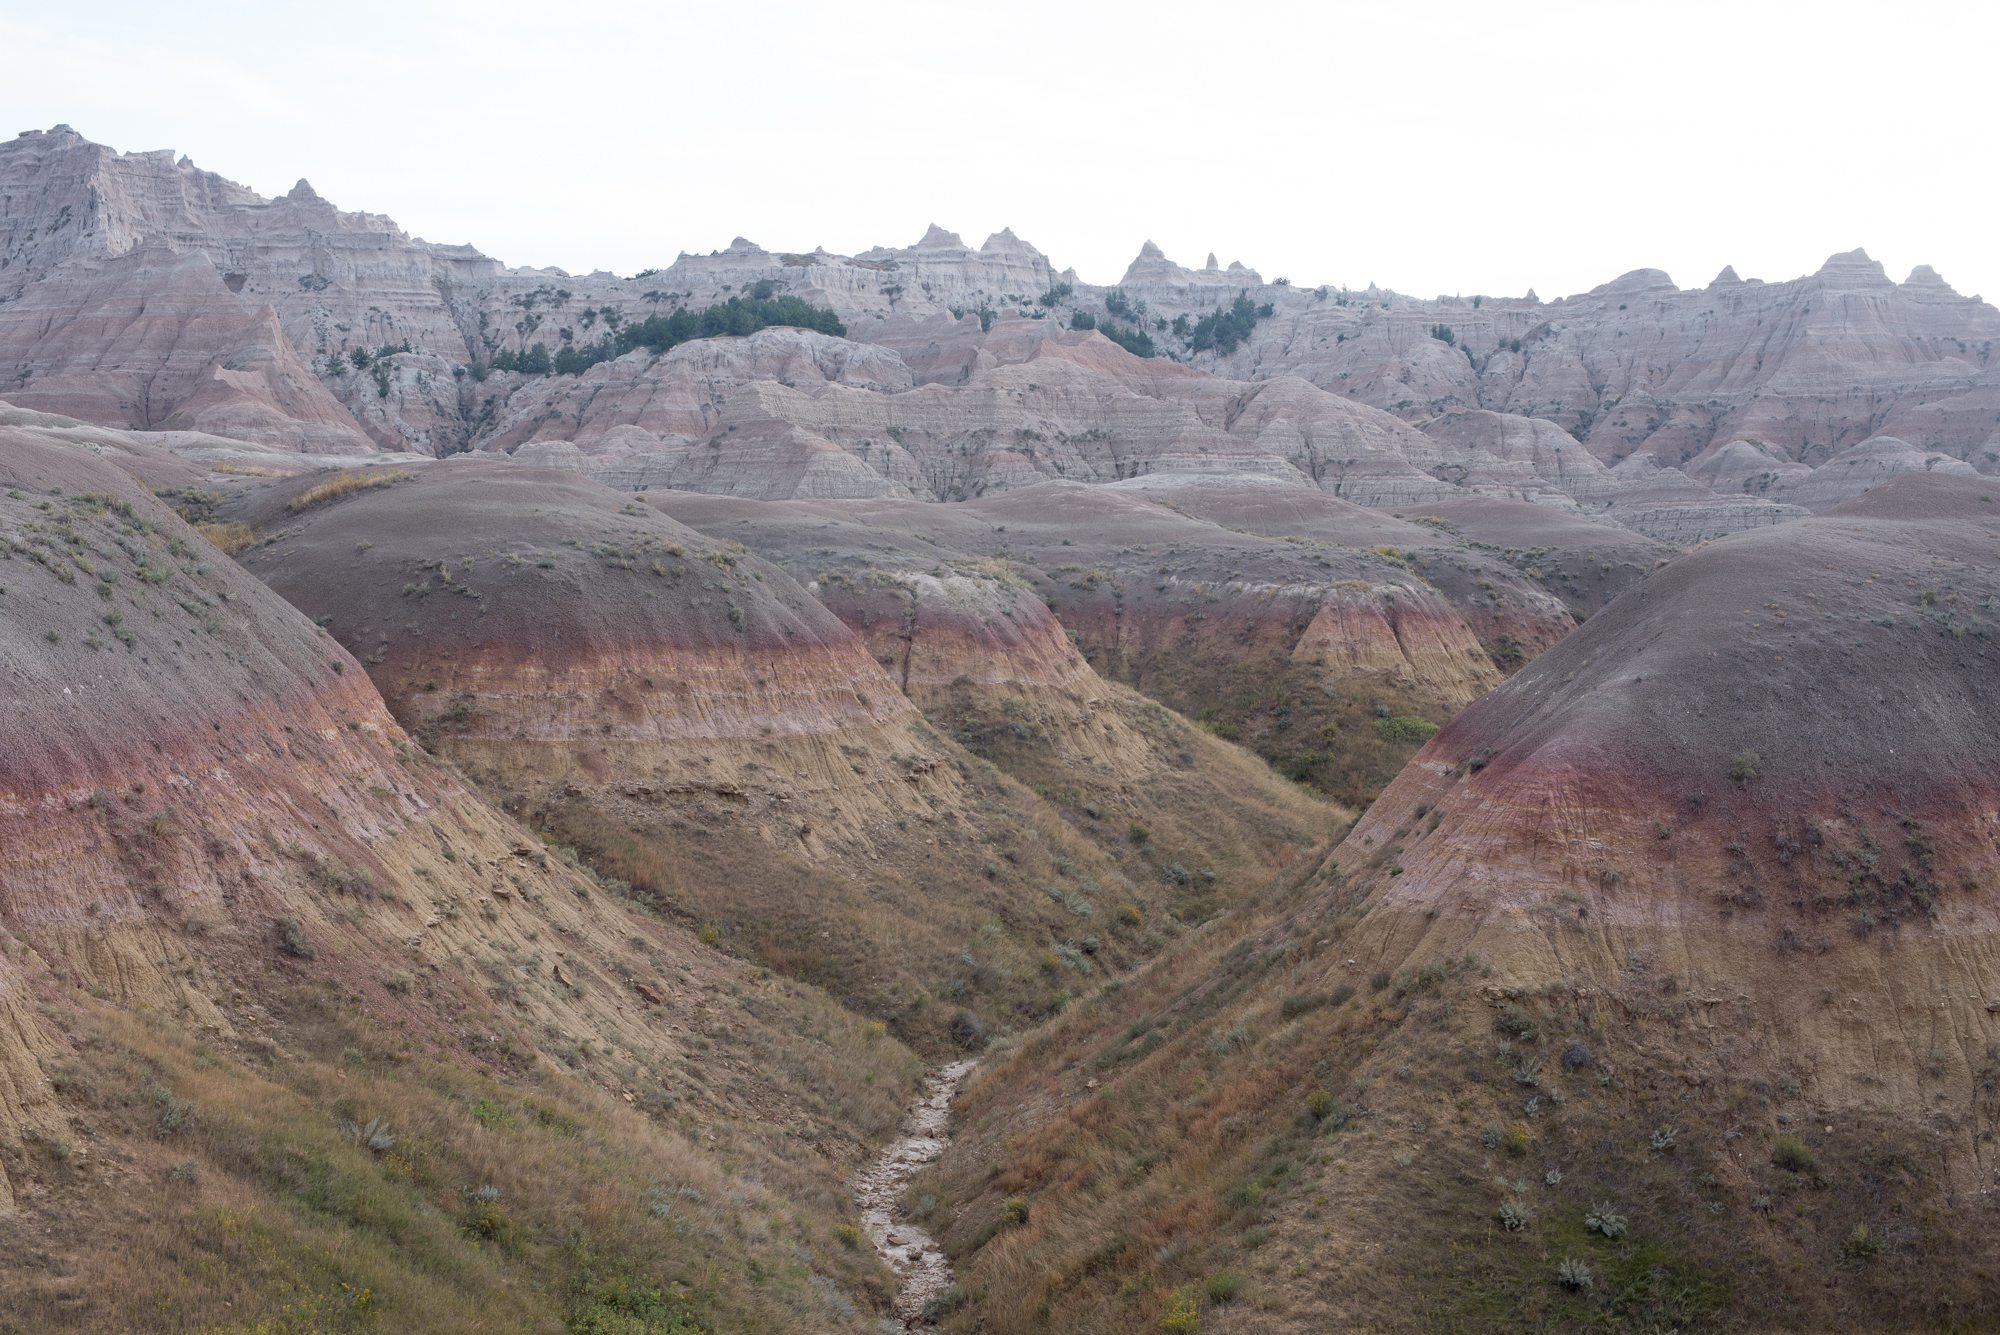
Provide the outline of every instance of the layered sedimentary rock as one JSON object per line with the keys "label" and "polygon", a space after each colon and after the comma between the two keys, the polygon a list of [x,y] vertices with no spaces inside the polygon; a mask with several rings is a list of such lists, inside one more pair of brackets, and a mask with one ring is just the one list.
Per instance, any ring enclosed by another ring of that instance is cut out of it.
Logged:
{"label": "layered sedimentary rock", "polygon": [[1709,485],[1662,463],[1651,453],[1632,453],[1610,468],[1554,422],[1480,410],[1450,412],[1425,424],[1425,434],[1457,446],[1464,454],[1450,463],[1443,474],[1475,494],[1507,497],[1574,511],[1599,523],[1610,522],[1662,541],[1688,546],[1710,537],[1802,517],[1806,510],[1749,492],[1718,495]]}
{"label": "layered sedimentary rock", "polygon": [[[396,714],[447,753],[477,767],[498,766],[515,786],[617,783],[731,796],[752,785],[766,804],[813,800],[799,791],[859,787],[835,740],[868,739],[911,716],[911,707],[840,623],[759,559],[682,527],[640,503],[573,475],[467,458],[430,466],[411,479],[309,510],[278,547],[247,552],[244,563],[363,658]],[[806,738],[814,772],[800,785],[791,769],[759,776],[756,749]],[[278,519],[320,479],[309,475],[274,488],[246,516]]]}
{"label": "layered sedimentary rock", "polygon": [[[849,256],[768,251],[746,240],[635,279],[505,267],[466,246],[438,246],[405,235],[386,217],[337,210],[304,183],[270,201],[167,153],[120,155],[60,127],[0,145],[0,183],[35,205],[9,214],[0,284],[0,330],[26,374],[20,402],[118,426],[189,427],[328,452],[350,449],[357,430],[381,447],[443,455],[475,444],[593,473],[620,486],[669,486],[765,496],[960,498],[1053,476],[1095,480],[1174,470],[1255,469],[1369,504],[1409,506],[1469,490],[1560,503],[1575,490],[1506,449],[1439,448],[1400,420],[1491,395],[1427,396],[1413,415],[1416,371],[1460,381],[1472,373],[1463,348],[1411,323],[1437,312],[1386,293],[1381,301],[1270,284],[1239,264],[1184,271],[1148,246],[1120,291],[1084,286],[1005,230],[976,250],[935,226],[916,245]],[[722,301],[747,291],[791,295],[836,310],[853,344],[694,352],[630,355],[575,379],[483,371],[497,352],[597,344],[647,314]],[[1628,512],[1648,532],[1684,541],[1786,513],[1736,500],[1713,508],[1700,484],[1681,480],[1682,494]],[[1247,292],[1270,308],[1240,350],[1196,353],[1181,317],[1213,315]],[[1063,328],[1086,315],[1238,379],[1193,374],[1167,357],[1133,359],[1100,337]],[[1383,355],[1378,335],[1391,326],[1392,360],[1360,381],[1315,359],[1330,346],[1340,359]],[[135,312],[155,289],[181,303],[171,338],[158,318],[143,323]],[[117,377],[104,378],[93,340],[118,350]],[[91,319],[72,330],[76,308],[93,301]],[[1624,487],[1658,494],[1658,477]],[[90,295],[110,282],[118,301]]]}
{"label": "layered sedimentary rock", "polygon": [[490,448],[530,459],[562,460],[622,487],[664,486],[769,499],[895,496],[952,501],[1054,477],[1091,483],[1163,471],[1256,471],[1369,503],[1421,502],[1455,490],[1421,470],[1443,454],[1426,437],[1389,417],[1292,380],[1250,386],[1222,382],[1163,360],[1137,358],[1096,334],[995,327],[993,338],[1020,334],[1005,350],[1015,361],[993,362],[952,383],[920,383],[893,352],[799,330],[769,329],[743,340],[701,341],[656,358],[642,349],[580,375],[538,380],[516,392]]}
{"label": "layered sedimentary rock", "polygon": [[272,307],[247,304],[232,294],[204,253],[177,253],[156,241],[118,256],[80,255],[0,306],[0,354],[16,369],[7,397],[18,406],[46,410],[103,424],[145,430],[196,430],[297,450],[368,449],[369,445],[351,416],[326,390],[282,333]]}
{"label": "layered sedimentary rock", "polygon": [[[993,1023],[1022,1024],[1046,1012],[1053,992],[1037,960],[1062,975],[1125,967],[1157,946],[1134,928],[1174,907],[1191,881],[1157,876],[1122,832],[1134,821],[1165,830],[1203,802],[1204,778],[1174,757],[1214,751],[1217,768],[1241,774],[1234,813],[1181,854],[1235,893],[1258,849],[1318,839],[1338,813],[1277,780],[1260,764],[1127,693],[1112,702],[1075,689],[1081,660],[1017,577],[999,590],[977,570],[937,572],[917,654],[891,635],[854,634],[782,567],[747,549],[732,522],[697,533],[640,499],[568,473],[485,459],[451,459],[316,501],[327,474],[280,481],[234,513],[271,537],[242,560],[357,652],[408,729],[460,765],[504,809],[583,851],[659,909],[728,934],[731,946],[826,987],[938,1052]],[[941,692],[976,671],[1021,704],[1024,726],[1094,739],[1063,751],[1072,793],[1091,790],[1094,815],[1067,818],[963,749],[901,693],[906,674],[942,677]],[[879,592],[899,628],[913,601],[900,580]],[[981,618],[1004,620],[1018,602],[1023,634],[983,633]],[[1139,782],[1128,753],[1166,771],[1158,784]],[[956,1005],[925,1005],[944,988]]]}
{"label": "layered sedimentary rock", "polygon": [[1443,719],[1571,629],[1569,612],[1528,574],[1480,552],[1438,525],[1412,523],[1259,475],[1162,475],[1106,486],[1051,483],[946,507],[905,500],[768,502],[649,491],[648,501],[714,537],[738,540],[783,566],[852,628],[928,717],[970,744],[1001,733],[1042,740],[1085,769],[1116,756],[1136,774],[1160,763],[1097,725],[1136,711],[1126,685],[1191,716],[1342,800],[1366,800],[1413,748],[1375,730],[1383,713]]}
{"label": "layered sedimentary rock", "polygon": [[[1995,466],[1987,360],[2000,319],[1923,269],[1899,286],[1857,251],[1792,284],[1743,283],[1730,273],[1687,293],[1648,269],[1563,301],[1416,302],[1394,294],[1268,284],[1242,266],[1181,269],[1149,245],[1117,290],[1083,285],[1007,231],[975,250],[936,226],[916,245],[853,256],[770,251],[744,240],[638,279],[507,268],[466,246],[432,246],[376,215],[340,212],[304,184],[270,201],[167,153],[120,155],[60,127],[0,144],[0,185],[35,204],[4,219],[0,335],[17,367],[14,402],[117,427],[193,430],[325,454],[376,445],[438,455],[474,445],[630,487],[664,486],[758,497],[961,499],[1051,478],[1098,482],[1162,472],[1254,471],[1370,505],[1408,508],[1470,493],[1556,506],[1681,545],[1801,515],[1777,476],[1883,434],[1978,469]],[[623,356],[574,377],[483,371],[497,352],[594,344],[653,312],[715,303],[752,289],[830,306],[849,326],[846,340],[788,330]],[[1243,296],[1258,314],[1245,331],[1198,352],[1190,326]],[[1070,317],[1098,319],[1129,342],[1143,332],[1168,357],[1136,358],[1094,332],[1069,330]],[[1852,458],[1800,492],[1820,507],[1854,491]],[[1760,469],[1746,449],[1788,466]]]}
{"label": "layered sedimentary rock", "polygon": [[[1509,543],[1493,543],[1489,533],[1469,542],[1439,511],[1452,503],[1432,501],[1395,516],[1312,490],[1282,487],[1261,476],[1163,474],[1113,484],[1116,490],[1141,494],[1177,512],[1232,533],[1255,534],[1297,548],[1302,540],[1346,551],[1310,555],[1320,571],[1344,564],[1342,588],[1375,583],[1385,562],[1403,562],[1420,577],[1399,594],[1393,586],[1379,592],[1404,598],[1404,608],[1439,593],[1505,670],[1510,670],[1568,633],[1572,623],[1564,608],[1570,592],[1554,564],[1546,572],[1527,555],[1536,545],[1524,539],[1515,547],[1516,531],[1532,534],[1551,524],[1590,533],[1594,548],[1645,545],[1626,529],[1600,527],[1543,507],[1516,501],[1485,502],[1496,514],[1491,525],[1509,536]],[[1633,572],[1623,570],[1617,586]],[[1217,534],[1214,543],[1231,542]]]}
{"label": "layered sedimentary rock", "polygon": [[[0,682],[0,917],[11,934],[0,972],[0,1114],[11,1142],[60,1141],[69,1128],[50,1100],[49,1075],[74,1057],[65,1012],[98,1004],[144,1007],[184,1028],[280,1056],[288,1039],[267,1006],[285,986],[329,980],[415,1037],[466,1048],[472,1060],[492,1060],[504,1035],[522,1039],[508,1059],[532,1066],[536,1041],[519,1033],[620,1031],[649,1062],[679,1051],[666,1025],[646,1021],[642,999],[621,981],[585,990],[571,984],[633,975],[623,955],[636,928],[621,909],[582,896],[592,886],[410,743],[357,662],[336,641],[202,540],[120,464],[172,481],[181,465],[134,436],[105,458],[103,441],[66,439],[63,429],[0,428],[0,623]],[[505,952],[511,999],[503,1016],[464,961],[488,950]],[[552,967],[544,955],[550,934],[565,940],[566,957]]]}
{"label": "layered sedimentary rock", "polygon": [[[1455,958],[1468,949],[1493,962],[1499,987],[1583,989],[1604,1006],[1641,1007],[1661,974],[1675,978],[1719,1071],[1768,1066],[1814,1080],[1813,1098],[1827,1108],[1931,1107],[1929,1086],[1939,1080],[1934,1129],[1962,1144],[1983,1123],[1947,1109],[1972,1109],[1989,1044],[2000,1040],[1995,844],[2000,798],[1993,779],[2000,696],[1992,687],[1991,554],[2000,519],[1978,481],[1934,474],[1905,476],[1806,522],[1721,539],[1671,565],[1449,724],[1388,790],[1337,855],[1339,867],[1384,895],[1350,953],[1387,960]],[[1409,837],[1410,812],[1439,811],[1429,833]],[[1401,876],[1381,878],[1382,851],[1394,847]]]}
{"label": "layered sedimentary rock", "polygon": [[[157,427],[184,402],[196,376],[233,384],[255,405],[271,400],[319,450],[333,447],[330,429],[389,448],[420,446],[432,454],[463,446],[474,405],[461,402],[452,370],[517,340],[561,343],[546,320],[574,319],[596,294],[623,286],[610,274],[574,280],[557,271],[509,270],[468,246],[435,245],[410,237],[381,215],[341,212],[301,181],[287,195],[270,200],[167,151],[121,154],[59,126],[0,142],[0,191],[16,201],[0,220],[0,344],[22,381],[8,387],[15,400],[111,425]],[[240,404],[225,418],[212,389],[186,412],[240,427],[253,409]],[[364,372],[349,355],[405,347]],[[106,400],[97,374],[114,368],[126,381]],[[284,429],[265,421],[258,439],[278,439]]]}
{"label": "layered sedimentary rock", "polygon": [[[1609,463],[1643,448],[1675,466],[1733,438],[1764,440],[1791,458],[1814,464],[1883,430],[1964,459],[1983,453],[1993,433],[1992,343],[2000,331],[2000,314],[1979,299],[1961,297],[1924,265],[1898,285],[1864,251],[1832,256],[1817,273],[1787,282],[1743,281],[1727,268],[1709,286],[1681,290],[1659,270],[1636,270],[1585,294],[1551,301],[1489,297],[1417,301],[1388,292],[1262,287],[1250,295],[1275,307],[1238,350],[1216,361],[1221,373],[1246,379],[1290,373],[1407,416],[1480,408],[1554,420]],[[1180,288],[1143,289],[1154,310],[1174,311],[1187,301]]]}

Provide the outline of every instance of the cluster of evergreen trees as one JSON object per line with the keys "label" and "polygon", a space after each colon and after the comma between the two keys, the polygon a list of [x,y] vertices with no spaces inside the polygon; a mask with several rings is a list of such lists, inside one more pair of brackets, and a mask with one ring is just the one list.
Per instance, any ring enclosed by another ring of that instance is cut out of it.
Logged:
{"label": "cluster of evergreen trees", "polygon": [[1247,295],[1239,294],[1229,310],[1215,312],[1203,317],[1189,329],[1185,315],[1175,321],[1175,332],[1187,341],[1192,351],[1199,352],[1213,348],[1225,355],[1232,353],[1249,335],[1259,319],[1271,316],[1275,307],[1271,302],[1260,306],[1253,303]]}
{"label": "cluster of evergreen trees", "polygon": [[1156,355],[1157,349],[1150,335],[1142,329],[1125,330],[1108,320],[1099,325],[1099,332],[1135,355],[1144,358],[1150,358]]}
{"label": "cluster of evergreen trees", "polygon": [[[721,336],[745,336],[771,326],[799,327],[840,338],[847,329],[831,310],[812,306],[796,296],[783,295],[767,299],[754,295],[748,298],[736,297],[698,312],[682,307],[665,316],[653,315],[641,322],[627,325],[591,344],[564,346],[551,358],[545,344],[536,343],[526,353],[498,352],[492,359],[490,368],[532,374],[579,374],[596,364],[645,346],[658,354],[690,340]],[[757,291],[768,292],[768,285],[760,282]]]}

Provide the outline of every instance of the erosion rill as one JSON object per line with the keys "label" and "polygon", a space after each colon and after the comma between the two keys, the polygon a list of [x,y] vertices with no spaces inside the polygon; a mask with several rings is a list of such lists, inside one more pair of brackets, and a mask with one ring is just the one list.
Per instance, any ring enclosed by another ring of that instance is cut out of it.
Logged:
{"label": "erosion rill", "polygon": [[[878,1252],[897,1274],[899,1285],[894,1306],[906,1329],[929,1328],[954,1280],[949,1260],[922,1224],[904,1214],[901,1196],[918,1170],[941,1156],[949,1142],[946,1132],[952,1099],[975,1062],[962,1061],[942,1067],[928,1082],[916,1100],[898,1138],[883,1149],[873,1164],[855,1177],[853,1187],[867,1233]],[[930,1212],[919,1208],[918,1219]]]}

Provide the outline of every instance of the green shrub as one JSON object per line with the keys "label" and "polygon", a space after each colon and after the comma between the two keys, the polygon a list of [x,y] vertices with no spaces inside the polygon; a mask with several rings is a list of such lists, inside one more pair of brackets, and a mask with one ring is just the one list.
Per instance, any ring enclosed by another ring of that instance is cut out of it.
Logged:
{"label": "green shrub", "polygon": [[1343,1005],[1355,995],[1355,990],[1352,986],[1344,984],[1335,989],[1329,996],[1327,1004],[1335,1007]]}
{"label": "green shrub", "polygon": [[1391,982],[1391,975],[1386,971],[1379,971],[1371,976],[1369,984],[1371,991],[1379,992],[1387,988]]}
{"label": "green shrub", "polygon": [[1498,1212],[1499,1219],[1505,1229],[1510,1232],[1524,1231],[1532,1221],[1532,1213],[1527,1206],[1518,1202],[1507,1202],[1500,1206]]}
{"label": "green shrub", "polygon": [[1335,1100],[1324,1088],[1313,1090],[1306,1098],[1305,1105],[1309,1113],[1317,1120],[1323,1120],[1331,1114],[1335,1106]]}
{"label": "green shrub", "polygon": [[1515,1037],[1524,1037],[1533,1033],[1537,1027],[1533,1019],[1518,1003],[1510,1001],[1504,1004],[1495,1017],[1495,1029]]}
{"label": "green shrub", "polygon": [[163,1086],[153,1090],[155,1101],[160,1110],[154,1128],[156,1134],[163,1137],[174,1134],[186,1128],[193,1120],[196,1109],[195,1102],[176,1097]]}
{"label": "green shrub", "polygon": [[1094,316],[1086,312],[1076,310],[1071,317],[1070,326],[1072,330],[1090,330],[1096,328],[1097,322]]}
{"label": "green shrub", "polygon": [[1170,1295],[1159,1324],[1159,1330],[1165,1335],[1197,1335],[1201,1327],[1201,1313],[1196,1289],[1191,1285],[1176,1290]]}
{"label": "green shrub", "polygon": [[1221,1271],[1209,1276],[1205,1284],[1205,1290],[1212,1301],[1219,1303],[1227,1303],[1240,1295],[1247,1283],[1247,1279],[1242,1273],[1233,1271]]}
{"label": "green shrub", "polygon": [[285,953],[297,958],[308,959],[317,958],[317,949],[306,939],[297,918],[283,917],[276,920],[280,935],[280,944]]}
{"label": "green shrub", "polygon": [[1585,1225],[1587,1230],[1599,1232],[1608,1239],[1617,1239],[1628,1231],[1628,1222],[1626,1217],[1616,1212],[1609,1201],[1597,1203],[1585,1216]]}
{"label": "green shrub", "polygon": [[510,1255],[521,1250],[511,1219],[498,1204],[499,1191],[490,1185],[473,1190],[467,1190],[456,1219],[459,1229],[468,1239],[492,1243]]}
{"label": "green shrub", "polygon": [[1559,1267],[1557,1274],[1558,1282],[1564,1287],[1572,1291],[1589,1293],[1595,1285],[1589,1262],[1572,1257],[1565,1257]]}
{"label": "green shrub", "polygon": [[1779,1168],[1796,1173],[1810,1172],[1816,1165],[1816,1158],[1812,1149],[1798,1136],[1784,1133],[1775,1139],[1771,1153],[1771,1162]]}
{"label": "green shrub", "polygon": [[1843,1258],[1849,1260],[1863,1260],[1875,1257],[1882,1249],[1880,1241],[1872,1236],[1864,1223],[1856,1223],[1843,1240],[1840,1251]]}
{"label": "green shrub", "polygon": [[1747,749],[1733,756],[1727,775],[1733,780],[1741,782],[1747,781],[1758,776],[1762,759],[1756,751]]}
{"label": "green shrub", "polygon": [[855,1226],[842,1224],[835,1227],[833,1231],[836,1240],[844,1247],[850,1250],[858,1250],[860,1245],[860,1235],[858,1230]]}
{"label": "green shrub", "polygon": [[967,1300],[967,1293],[960,1285],[954,1284],[927,1299],[923,1305],[922,1314],[925,1321],[936,1321],[963,1306]]}
{"label": "green shrub", "polygon": [[1001,1216],[1004,1223],[1010,1226],[1024,1226],[1029,1220],[1031,1209],[1030,1201],[1025,1197],[1018,1196],[1007,1199],[1002,1207]]}
{"label": "green shrub", "polygon": [[1373,725],[1376,732],[1383,740],[1393,743],[1422,743],[1427,741],[1440,730],[1438,725],[1420,717],[1412,716],[1395,716],[1386,718],[1378,718]]}
{"label": "green shrub", "polygon": [[1280,1009],[1283,1018],[1290,1019],[1328,1005],[1330,1001],[1329,995],[1322,993],[1302,993],[1289,995],[1282,1001]]}
{"label": "green shrub", "polygon": [[1430,333],[1434,339],[1452,346],[1455,342],[1455,334],[1450,326],[1441,324],[1431,326]]}

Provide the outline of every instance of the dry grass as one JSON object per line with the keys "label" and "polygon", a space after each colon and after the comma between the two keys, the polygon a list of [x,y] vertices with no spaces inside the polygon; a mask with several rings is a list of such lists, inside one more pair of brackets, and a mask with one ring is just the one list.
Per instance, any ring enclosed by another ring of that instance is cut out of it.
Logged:
{"label": "dry grass", "polygon": [[[75,1053],[50,1069],[74,1134],[14,1152],[5,1167],[33,1207],[0,1223],[0,1329],[99,1331],[483,1331],[497,1329],[630,1329],[809,1331],[849,1327],[822,1285],[833,1282],[864,1324],[887,1309],[891,1281],[874,1256],[840,1247],[833,1229],[856,1222],[847,1173],[898,1125],[923,1073],[911,1052],[807,987],[763,979],[728,961],[671,963],[674,980],[705,1000],[682,1057],[654,1061],[610,1050],[611,1033],[543,1038],[445,993],[457,968],[426,982],[425,995],[456,1016],[454,1030],[380,1019],[331,983],[282,987],[263,996],[285,1051],[260,1039],[233,1051],[145,1011],[132,1016],[70,994],[43,1004]],[[395,1142],[369,1148],[351,1129],[386,1124]]]}
{"label": "dry grass", "polygon": [[407,469],[392,468],[384,470],[367,469],[342,471],[326,481],[314,485],[292,497],[287,504],[288,511],[295,514],[360,491],[391,486],[413,479],[417,474]]}
{"label": "dry grass", "polygon": [[196,532],[225,554],[232,556],[250,546],[254,541],[254,534],[248,525],[240,521],[230,520],[214,522],[202,522],[192,525]]}
{"label": "dry grass", "polygon": [[[954,1147],[909,1188],[940,1201],[932,1220],[974,1302],[945,1322],[948,1332],[1155,1330],[1173,1297],[1224,1271],[1247,1275],[1245,1290],[1225,1305],[1205,1299],[1209,1330],[1801,1329],[1984,1329],[1997,1313],[1990,1283],[2000,1211],[1987,1199],[1952,1198],[1929,1130],[1889,1119],[1820,1112],[1768,1070],[1694,1082],[1688,1071],[1715,1056],[1702,1033],[1559,992],[1520,998],[1537,1037],[1503,1046],[1476,960],[1426,961],[1340,1003],[1285,1008],[1283,1001],[1358,975],[1341,958],[1362,906],[1300,862],[1297,873],[989,1060],[958,1103]],[[1775,1130],[1810,1123],[1818,1170],[1798,1174],[1771,1162]],[[1614,1201],[1631,1226],[1615,1240],[1586,1228],[1583,1218],[1597,1200]],[[1553,1278],[1564,1255],[1587,1259],[1598,1281],[1593,1292],[1568,1291]],[[1520,1150],[1480,1141],[1486,1124],[1521,1128]],[[1524,1231],[1507,1231],[1497,1208],[1518,1199],[1533,1217]],[[1015,1196],[1031,1203],[1025,1226],[1006,1226],[1001,1210]],[[1591,1064],[1565,1070],[1559,1056],[1574,1041],[1591,1049]],[[1523,1059],[1541,1055],[1537,1086],[1519,1079]],[[1854,1247],[1857,1222],[1873,1245],[1894,1238],[1878,1254]]]}
{"label": "dry grass", "polygon": [[296,469],[288,470],[274,467],[220,463],[209,465],[209,471],[225,474],[274,478],[286,478],[296,476],[303,470]]}
{"label": "dry grass", "polygon": [[[45,1192],[35,1212],[0,1224],[0,1329],[191,1332],[593,1330],[673,1330],[736,1329],[807,1331],[846,1328],[812,1276],[831,1278],[865,1322],[886,1309],[890,1285],[876,1258],[837,1245],[833,1229],[855,1221],[844,1177],[869,1144],[893,1131],[922,1072],[904,1049],[799,988],[770,997],[723,1032],[731,1066],[753,1059],[763,1092],[705,1061],[653,1087],[627,1071],[644,1096],[634,1104],[542,1063],[510,1083],[477,1072],[454,1047],[432,1052],[317,989],[299,988],[278,1004],[295,1057],[237,1059],[153,1017],[94,1008],[71,1023],[76,1057],[56,1075],[76,1136],[26,1149],[9,1174],[39,1180]],[[385,1124],[395,1142],[371,1149],[352,1128]]]}

